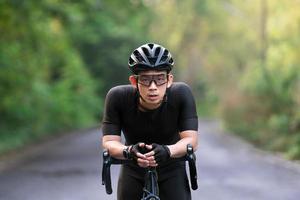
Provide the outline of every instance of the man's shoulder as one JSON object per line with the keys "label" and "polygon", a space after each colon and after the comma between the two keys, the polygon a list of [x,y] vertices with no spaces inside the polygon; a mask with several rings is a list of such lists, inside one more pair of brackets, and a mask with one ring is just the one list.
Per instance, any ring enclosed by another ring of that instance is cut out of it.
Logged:
{"label": "man's shoulder", "polygon": [[135,92],[135,88],[133,86],[129,85],[117,85],[119,86],[112,87],[108,92],[108,94],[113,95],[121,95],[133,93]]}
{"label": "man's shoulder", "polygon": [[110,102],[119,102],[120,100],[131,99],[135,97],[136,91],[135,93],[136,89],[133,86],[129,85],[120,85],[112,88],[108,91],[106,96],[106,100]]}
{"label": "man's shoulder", "polygon": [[194,98],[193,97],[190,86],[186,83],[182,82],[174,82],[169,89],[168,93],[169,93],[168,95],[172,101],[174,101],[178,103],[184,101],[185,101],[190,98]]}
{"label": "man's shoulder", "polygon": [[190,87],[187,83],[183,82],[175,82],[171,85],[170,90],[170,91],[175,92],[181,91],[184,90],[182,91],[186,90],[190,90]]}

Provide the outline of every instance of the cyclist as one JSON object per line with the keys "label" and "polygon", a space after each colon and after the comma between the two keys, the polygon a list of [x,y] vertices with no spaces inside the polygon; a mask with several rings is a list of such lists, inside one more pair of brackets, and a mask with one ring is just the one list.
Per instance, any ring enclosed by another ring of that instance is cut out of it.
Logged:
{"label": "cyclist", "polygon": [[[121,171],[118,183],[118,188],[117,192],[118,200],[140,200],[142,195],[144,183],[144,176],[148,167],[155,167],[158,175],[159,195],[161,200],[187,200],[191,199],[191,193],[185,169],[185,162],[180,162],[170,158],[185,156],[187,144],[191,144],[196,151],[198,137],[198,120],[194,98],[188,85],[182,82],[173,82],[173,75],[170,73],[174,65],[173,59],[170,53],[167,49],[160,45],[152,43],[148,43],[141,46],[134,50],[131,55],[128,62],[132,75],[129,77],[130,85],[123,85],[114,87],[108,92],[106,96],[102,130],[103,134],[102,143],[104,148],[108,149],[111,156],[121,159],[134,159],[136,163],[126,164],[121,167]],[[122,132],[125,138],[125,144],[122,143],[121,136]]]}

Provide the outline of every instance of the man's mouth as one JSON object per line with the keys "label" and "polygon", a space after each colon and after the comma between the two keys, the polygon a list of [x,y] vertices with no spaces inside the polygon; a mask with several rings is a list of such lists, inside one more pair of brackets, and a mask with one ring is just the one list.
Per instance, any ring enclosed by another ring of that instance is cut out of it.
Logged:
{"label": "man's mouth", "polygon": [[159,96],[156,94],[149,94],[147,95],[149,99],[155,99]]}

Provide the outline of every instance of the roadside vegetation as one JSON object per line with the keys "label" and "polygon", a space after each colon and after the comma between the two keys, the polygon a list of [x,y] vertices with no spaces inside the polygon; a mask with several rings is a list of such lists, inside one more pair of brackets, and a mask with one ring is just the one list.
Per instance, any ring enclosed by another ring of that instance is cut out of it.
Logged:
{"label": "roadside vegetation", "polygon": [[[144,32],[146,10],[142,4],[134,6],[123,4],[119,1],[113,1],[105,3],[101,1],[51,1],[47,0],[35,1],[15,1],[5,0],[0,2],[0,92],[1,96],[0,103],[0,153],[15,149],[62,131],[92,126],[100,123],[104,96],[108,88],[115,84],[127,82],[128,73],[126,64],[129,51],[139,44]],[[133,35],[132,30],[136,30]]]}

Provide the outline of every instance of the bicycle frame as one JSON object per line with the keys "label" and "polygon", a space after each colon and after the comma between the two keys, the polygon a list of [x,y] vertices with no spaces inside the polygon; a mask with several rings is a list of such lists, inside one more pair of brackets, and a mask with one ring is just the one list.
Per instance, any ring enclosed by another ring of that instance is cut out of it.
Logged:
{"label": "bicycle frame", "polygon": [[141,200],[160,200],[159,195],[159,190],[157,182],[157,173],[155,168],[149,168],[148,167],[147,172],[145,175],[145,185],[143,189],[143,195]]}
{"label": "bicycle frame", "polygon": [[[143,195],[141,200],[160,200],[159,195],[159,190],[157,180],[157,173],[155,167],[151,167],[147,169],[147,173],[145,175],[145,185],[143,191]],[[114,158],[110,156],[107,150],[103,150],[103,157],[102,180],[102,185],[105,185],[106,193],[108,194],[112,194],[111,179],[110,166],[113,164],[123,164],[133,162],[133,160],[123,160]],[[193,149],[192,145],[188,144],[187,147],[187,155],[181,158],[176,158],[176,160],[181,161],[188,161],[190,174],[190,179],[191,187],[194,191],[198,188],[197,179],[196,161],[196,157],[193,151]]]}

